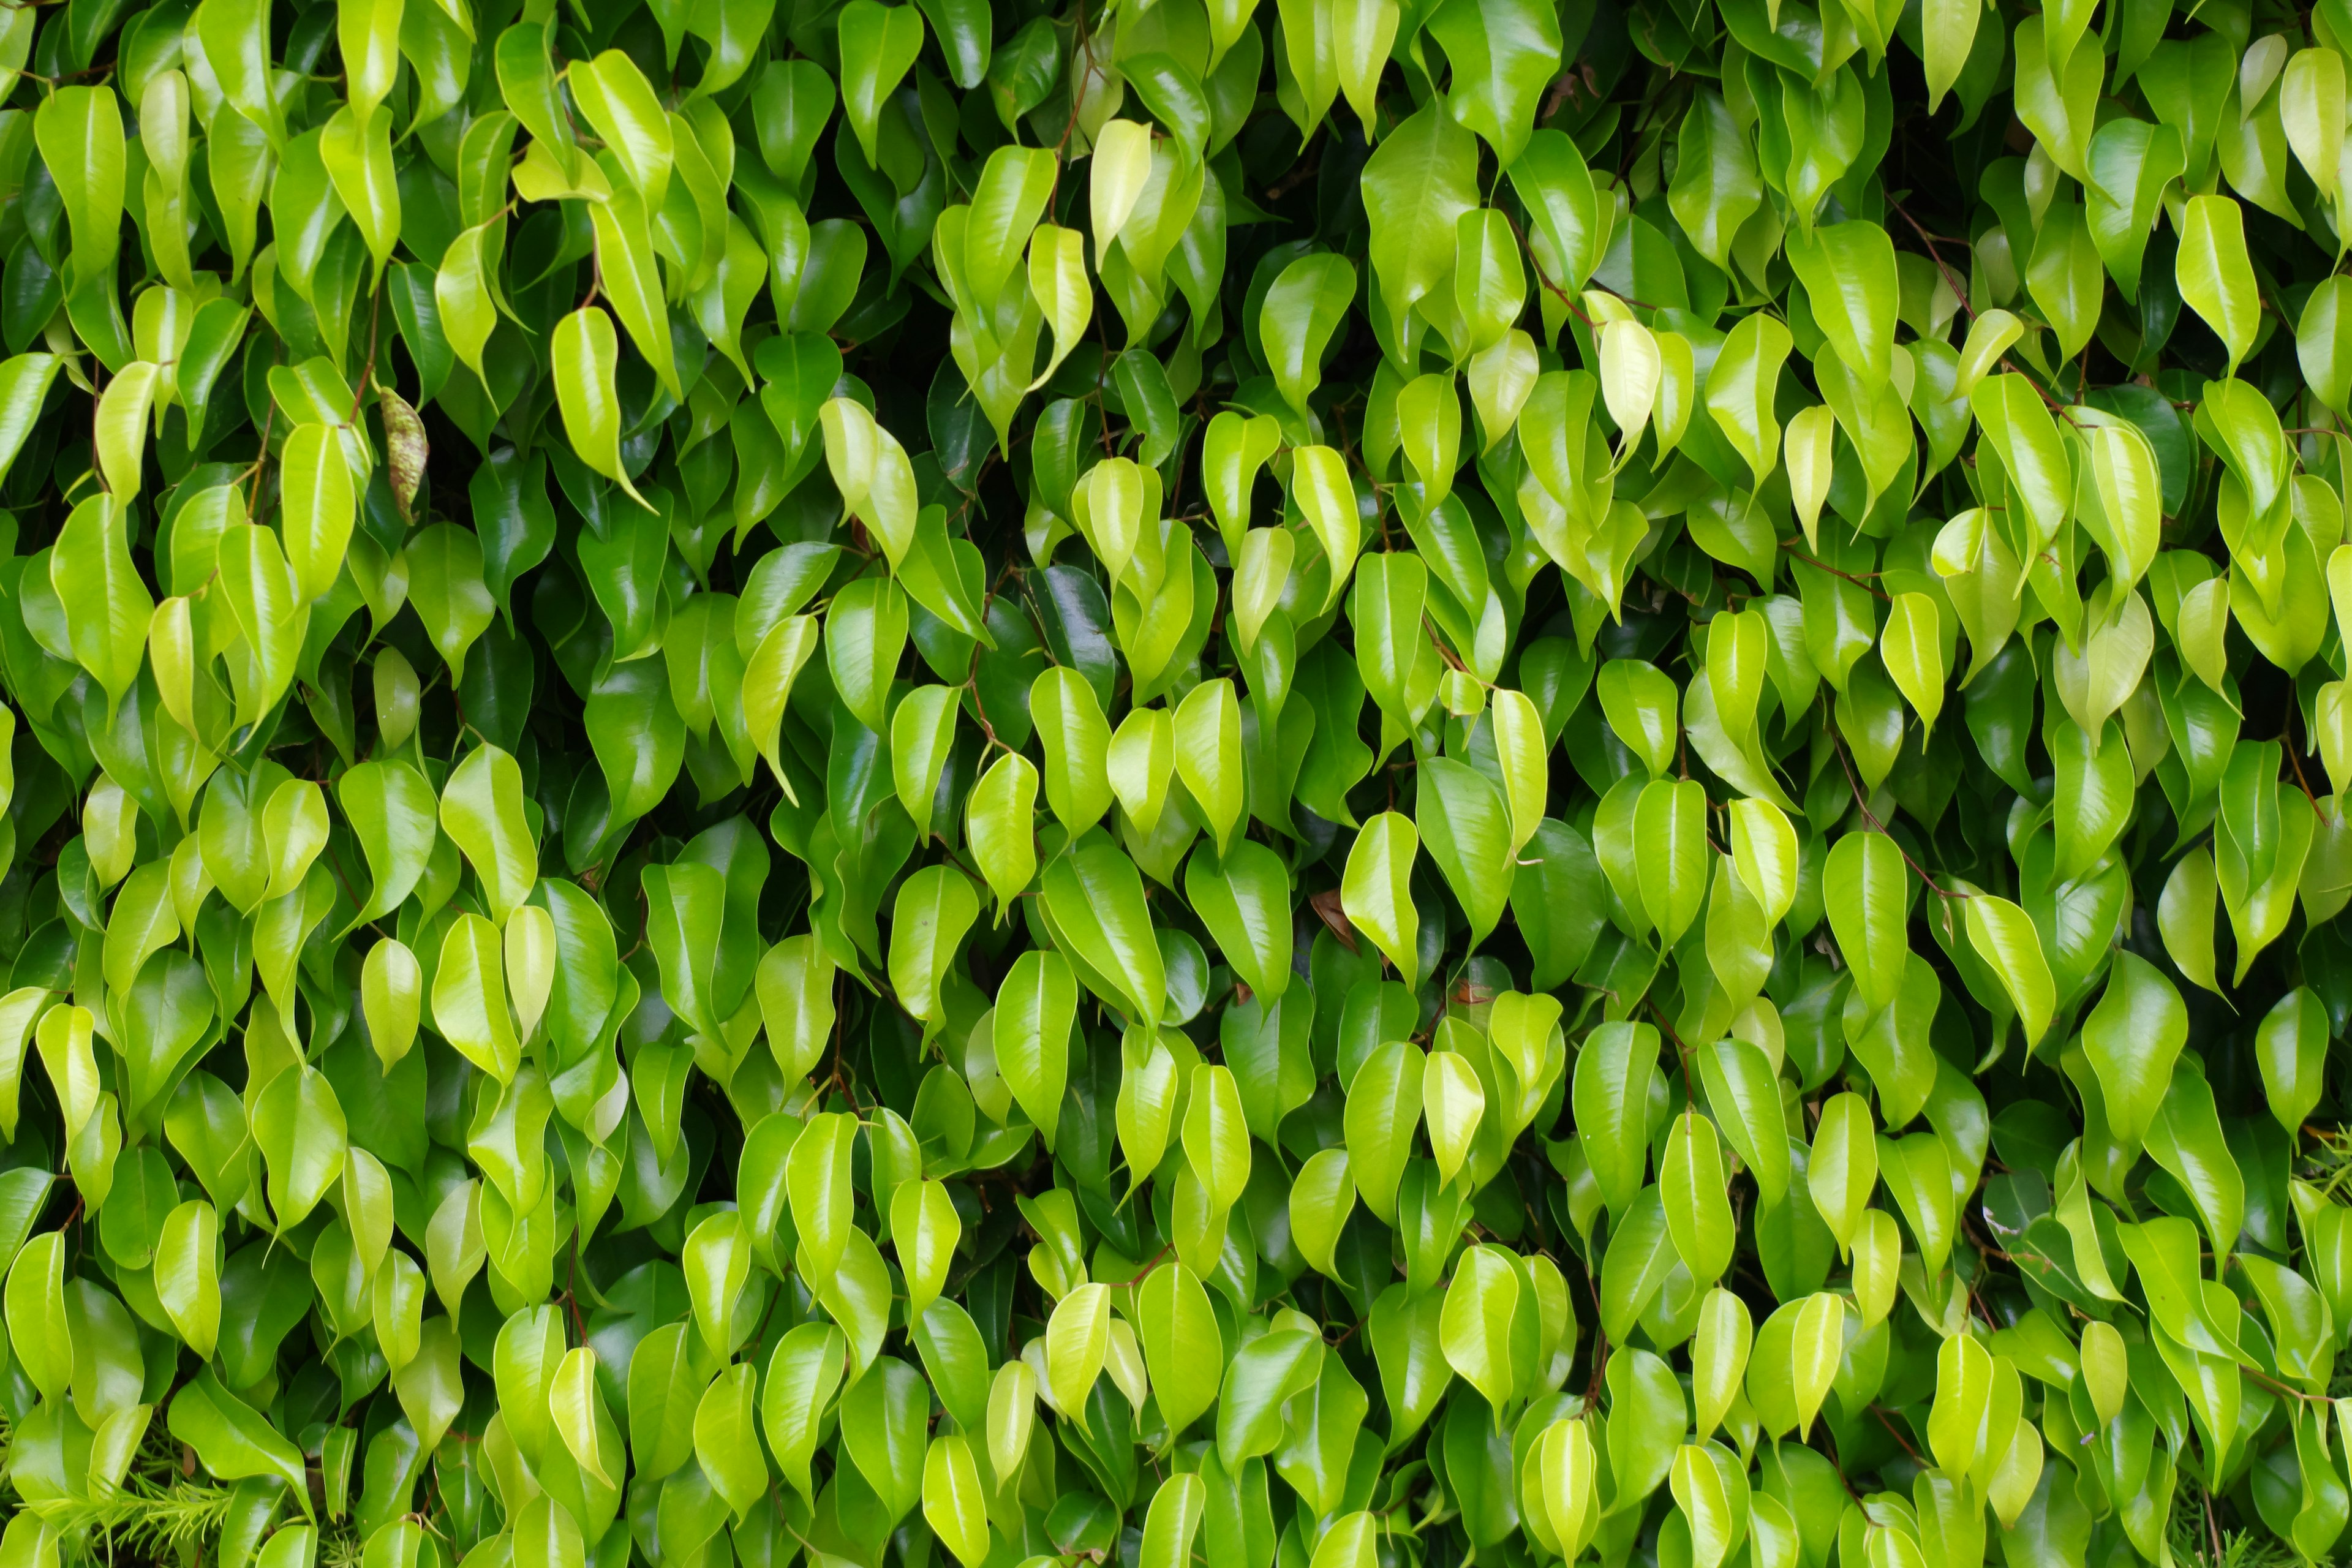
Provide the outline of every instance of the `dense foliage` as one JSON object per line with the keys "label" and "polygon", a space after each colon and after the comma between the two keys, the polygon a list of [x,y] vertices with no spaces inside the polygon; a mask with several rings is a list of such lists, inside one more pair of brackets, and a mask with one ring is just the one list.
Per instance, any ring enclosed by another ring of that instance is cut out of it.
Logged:
{"label": "dense foliage", "polygon": [[2352,1326],[2352,1096],[2333,1042],[2352,1022],[2352,700],[2349,3],[1921,0],[71,0],[0,9],[0,1410],[7,1419],[1,1568],[170,1561],[188,1568],[1010,1568],[1035,1559],[1204,1567],[2051,1568],[2331,1559],[2352,1511],[2352,1409],[2333,1363]]}

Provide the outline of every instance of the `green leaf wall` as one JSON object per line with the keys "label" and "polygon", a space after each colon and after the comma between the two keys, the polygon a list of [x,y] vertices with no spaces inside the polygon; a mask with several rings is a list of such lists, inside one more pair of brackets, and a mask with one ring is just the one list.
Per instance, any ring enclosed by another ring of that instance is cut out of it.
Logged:
{"label": "green leaf wall", "polygon": [[2352,1553],[2347,1089],[2352,429],[2352,4],[2232,0],[64,0],[0,15],[0,1568],[2277,1568]]}

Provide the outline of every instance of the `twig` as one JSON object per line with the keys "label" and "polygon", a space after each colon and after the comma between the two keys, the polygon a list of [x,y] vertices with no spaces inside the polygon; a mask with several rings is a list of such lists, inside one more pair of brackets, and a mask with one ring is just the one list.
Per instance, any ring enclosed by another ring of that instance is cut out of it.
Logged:
{"label": "twig", "polygon": [[1267,200],[1278,200],[1298,185],[1319,173],[1319,162],[1320,151],[1318,147],[1316,157],[1301,162],[1265,191]]}
{"label": "twig", "polygon": [[1139,1272],[1126,1280],[1100,1282],[1111,1289],[1125,1289],[1139,1284],[1149,1277],[1169,1256],[1173,1249],[1172,1243],[1167,1243],[1142,1265]]}
{"label": "twig", "polygon": [[2240,1370],[2247,1376],[2280,1394],[2307,1403],[2331,1407],[2336,1401],[2326,1396],[2308,1394],[2251,1366],[2242,1365]]}
{"label": "twig", "polygon": [[576,1289],[580,1247],[579,1227],[576,1224],[572,1228],[571,1255],[565,1298],[565,1301],[572,1318],[579,1344],[585,1345],[588,1342],[583,1321],[577,1304]]}
{"label": "twig", "polygon": [[1944,889],[1886,828],[1885,825],[1871,808],[1853,771],[1843,737],[1837,734],[1833,722],[1831,727],[1832,742],[1861,813],[1873,828],[1895,846],[1910,869],[1933,891],[1945,900],[1965,899],[1973,895]]}
{"label": "twig", "polygon": [[1064,153],[1074,133],[1084,92],[1088,81],[1099,73],[1087,35],[1085,5],[1083,2],[1077,8],[1075,19],[1072,51],[1074,59],[1083,49],[1087,61],[1085,71],[1072,81],[1070,92],[1070,112],[1063,132],[1054,147],[1055,174],[1046,205],[1050,214],[1058,199],[1058,188],[1065,163]]}
{"label": "twig", "polygon": [[1866,577],[1842,570],[1794,548],[1794,540],[1780,542],[1780,548],[1798,562],[1854,584],[1884,602],[1892,603],[1892,597]]}
{"label": "twig", "polygon": [[1889,205],[1910,226],[1927,247],[1929,258],[1963,310],[1967,310],[1971,321],[1975,320],[1977,314],[1969,298],[1969,292],[1941,257],[1935,240],[1901,204],[1889,199]]}
{"label": "twig", "polygon": [[[268,457],[268,445],[273,426],[277,402],[274,395],[267,400],[257,454],[251,471],[253,482],[251,497],[248,501],[248,521],[254,521],[258,512],[258,498],[265,466]],[[283,363],[283,346],[281,342],[273,352],[273,370]]]}
{"label": "twig", "polygon": [[356,422],[366,395],[372,387],[377,353],[382,290],[380,279],[372,298],[367,356],[354,396],[347,424]]}
{"label": "twig", "polygon": [[1515,217],[1507,210],[1498,207],[1523,250],[1528,254],[1539,283],[1560,300],[1573,317],[1590,331],[1597,329],[1595,324],[1573,297],[1550,278]]}
{"label": "twig", "polygon": [[1913,1445],[1895,1424],[1883,1407],[1874,1403],[1869,1408],[1911,1459],[1927,1468],[1927,1462]]}
{"label": "twig", "polygon": [[[2297,751],[2284,730],[2281,738],[2283,750],[2288,758],[2298,785],[2310,802],[2315,813],[2320,812],[2319,800],[2311,788],[2305,774]],[[2297,712],[2296,705],[2289,702],[2290,719]]]}

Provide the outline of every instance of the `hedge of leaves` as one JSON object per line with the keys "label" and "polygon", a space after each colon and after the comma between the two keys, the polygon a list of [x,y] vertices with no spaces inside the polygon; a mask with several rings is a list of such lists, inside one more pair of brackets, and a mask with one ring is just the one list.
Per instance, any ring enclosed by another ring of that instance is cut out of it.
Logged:
{"label": "hedge of leaves", "polygon": [[1044,1561],[1203,1568],[1971,1568],[2328,1561],[2351,1515],[2352,1137],[2336,1039],[2352,1021],[2351,573],[2351,3],[1923,0],[76,0],[0,9],[0,1224],[5,1568],[124,1561],[218,1568],[1013,1568]]}

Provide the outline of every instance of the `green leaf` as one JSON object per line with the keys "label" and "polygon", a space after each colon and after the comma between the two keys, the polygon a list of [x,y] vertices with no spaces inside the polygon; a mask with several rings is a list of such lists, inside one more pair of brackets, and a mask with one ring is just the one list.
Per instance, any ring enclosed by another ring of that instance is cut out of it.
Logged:
{"label": "green leaf", "polygon": [[855,719],[878,734],[888,728],[886,713],[888,692],[888,672],[895,668],[907,642],[908,608],[905,597],[890,579],[868,577],[851,584],[837,595],[826,621],[825,651],[836,690]]}
{"label": "green leaf", "polygon": [[1923,728],[1931,730],[1943,704],[1946,670],[1940,612],[1935,599],[1924,593],[1906,593],[1896,596],[1881,634],[1880,650],[1888,673],[1920,718]]}
{"label": "green leaf", "polygon": [[1348,920],[1412,983],[1419,973],[1419,918],[1410,889],[1411,867],[1420,847],[1414,825],[1400,814],[1387,811],[1368,819],[1350,850],[1341,885],[1341,907]]}
{"label": "green leaf", "polygon": [[94,438],[100,468],[115,498],[126,503],[137,496],[142,480],[142,446],[158,374],[155,366],[143,361],[127,365],[109,384],[100,399],[94,421]]}
{"label": "green leaf", "polygon": [[216,1258],[218,1219],[211,1205],[198,1198],[179,1205],[166,1217],[155,1251],[153,1266],[156,1295],[183,1341],[207,1361],[217,1339],[222,1308]]}
{"label": "green leaf", "polygon": [[[137,679],[153,604],[130,557],[125,509],[117,501],[102,494],[83,501],[68,517],[50,554],[49,575],[63,613],[71,655],[107,693],[109,716]],[[263,627],[247,631],[256,651],[278,647]],[[225,544],[224,576],[234,603],[237,579],[229,570]]]}
{"label": "green leaf", "polygon": [[1911,900],[1909,878],[1902,852],[1892,838],[1879,832],[1849,832],[1831,848],[1822,870],[1822,901],[1843,953],[1854,974],[1855,991],[1874,1011],[1892,1005],[1900,987],[1908,955],[1906,929]]}
{"label": "green leaf", "polygon": [[1016,960],[997,994],[993,1039],[998,1068],[1019,1105],[1032,1117],[1048,1148],[1053,1147],[1067,1079],[1070,1033],[1077,1007],[1077,984],[1066,961],[1051,950],[1032,950]]}
{"label": "green leaf", "polygon": [[967,801],[966,829],[975,865],[997,897],[1000,924],[1010,910],[1013,900],[1028,887],[1036,875],[1037,862],[1034,817],[1039,778],[1037,768],[1019,753],[1009,752],[989,767],[973,786]]}
{"label": "green leaf", "polygon": [[1547,127],[1533,133],[1521,157],[1513,163],[1509,175],[1514,192],[1519,196],[1550,255],[1535,257],[1540,270],[1559,269],[1551,283],[1567,289],[1581,289],[1609,251],[1615,212],[1613,203],[1598,193],[1583,153],[1565,132]]}
{"label": "green leaf", "polygon": [[927,1307],[937,1299],[945,1282],[961,1232],[961,1221],[944,1186],[937,1181],[908,1181],[900,1184],[891,1204],[891,1232],[909,1293],[910,1312],[920,1321]]}
{"label": "green leaf", "polygon": [[1061,935],[1064,951],[1083,966],[1079,972],[1090,987],[1147,1026],[1158,1020],[1164,1009],[1168,973],[1150,922],[1139,875],[1128,857],[1105,844],[1079,847],[1048,864],[1043,879],[1045,907]]}
{"label": "green leaf", "polygon": [[54,353],[30,353],[15,355],[0,364],[0,476],[5,476],[30,436],[63,360]]}
{"label": "green leaf", "polygon": [[1653,1089],[1661,1041],[1655,1026],[1647,1023],[1610,1022],[1593,1032],[1579,1053],[1571,1089],[1577,1137],[1611,1212],[1622,1215],[1640,1191],[1648,1168]]}
{"label": "green leaf", "polygon": [[1676,1119],[1666,1137],[1659,1183],[1669,1237],[1694,1280],[1711,1284],[1727,1266],[1737,1234],[1726,1194],[1718,1136],[1714,1123],[1693,1110]]}
{"label": "green leaf", "polygon": [[74,1353],[65,1300],[63,1233],[51,1231],[24,1243],[12,1260],[5,1289],[5,1304],[10,1342],[26,1376],[44,1396],[54,1399],[65,1391],[71,1372]]}
{"label": "green leaf", "polygon": [[661,210],[671,174],[674,151],[671,126],[652,87],[635,63],[619,49],[607,49],[592,60],[576,61],[565,77],[576,105],[627,175],[648,212]]}
{"label": "green leaf", "polygon": [[268,1168],[268,1196],[281,1230],[297,1226],[341,1178],[349,1144],[345,1116],[325,1075],[304,1066],[275,1076],[262,1090],[252,1107],[253,1137]]}
{"label": "green leaf", "polygon": [[621,461],[622,418],[615,388],[618,346],[610,314],[592,305],[567,314],[557,323],[552,337],[551,373],[565,433],[574,452],[591,469],[619,485],[634,500],[644,505]]}
{"label": "green leaf", "polygon": [[1271,1006],[1286,992],[1292,976],[1293,932],[1289,877],[1278,856],[1263,846],[1245,839],[1234,843],[1229,855],[1220,858],[1206,846],[1194,852],[1186,868],[1185,890],[1190,902],[1224,956],[1265,1006]]}
{"label": "green leaf", "polygon": [[850,1162],[855,1126],[846,1117],[826,1114],[813,1118],[793,1149],[787,1166],[787,1184],[793,1216],[801,1239],[801,1255],[821,1276],[837,1263],[849,1241]]}
{"label": "green leaf", "polygon": [[1816,1207],[1843,1254],[1851,1252],[1869,1200],[1876,1186],[1879,1171],[1876,1133],[1866,1102],[1860,1094],[1846,1092],[1831,1097],[1823,1105],[1816,1128],[1807,1172],[1808,1191]]}
{"label": "green leaf", "polygon": [[1804,288],[1814,321],[1843,363],[1867,390],[1884,384],[1889,374],[1900,287],[1891,235],[1880,225],[1849,220],[1790,237],[1787,250],[1790,264]]}
{"label": "green leaf", "polygon": [[1671,947],[1697,916],[1708,887],[1707,851],[1705,836],[1705,790],[1696,781],[1655,779],[1643,790],[1633,816],[1637,879],[1644,911],[1658,932],[1663,946]]}
{"label": "green leaf", "polygon": [[1520,1293],[1517,1273],[1496,1250],[1475,1246],[1463,1253],[1446,1293],[1439,1334],[1447,1363],[1498,1412],[1510,1403],[1514,1390],[1510,1332]]}
{"label": "green leaf", "polygon": [[[1328,253],[1304,255],[1290,262],[1265,293],[1256,329],[1282,395],[1295,412],[1305,416],[1309,397],[1320,384],[1322,362],[1330,340],[1356,297],[1356,271],[1344,257]],[[1275,437],[1271,421],[1264,427],[1234,414],[1225,427],[1233,432],[1238,453],[1250,450],[1249,433],[1263,428],[1262,441],[1270,448]],[[1219,512],[1222,524],[1227,510],[1239,510],[1246,496],[1248,475],[1256,467],[1244,459],[1241,475],[1223,481],[1230,488],[1222,493],[1234,498]]]}
{"label": "green leaf", "polygon": [[2179,297],[2207,322],[2224,343],[2231,375],[2252,349],[2260,310],[2259,297],[2244,237],[2243,219],[2237,201],[2223,195],[2191,196],[2184,208],[2177,270]]}
{"label": "green leaf", "polygon": [[342,207],[353,221],[374,263],[374,275],[379,278],[402,234],[402,203],[393,159],[391,116],[360,112],[347,105],[330,116],[320,131],[316,150]]}
{"label": "green leaf", "polygon": [[[597,1356],[593,1347],[576,1346],[566,1353],[549,1387],[550,1426],[581,1471],[608,1486],[613,1484],[604,1464],[603,1427],[609,1426],[597,1380]],[[446,1331],[447,1319],[436,1320],[444,1328],[443,1342],[456,1349]]]}
{"label": "green leaf", "polygon": [[950,867],[926,867],[900,885],[894,907],[888,968],[893,987],[908,1010],[928,1024],[940,1023],[941,991],[954,957],[980,912],[979,897],[969,879]]}
{"label": "green leaf", "polygon": [[530,894],[537,878],[537,850],[523,810],[521,773],[514,759],[497,746],[486,744],[477,749],[451,773],[440,802],[440,825],[474,869],[486,895],[493,921],[501,925]]}
{"label": "green leaf", "polygon": [[1145,1522],[1142,1562],[1150,1568],[1178,1568],[1190,1559],[1191,1549],[1207,1506],[1207,1489],[1197,1475],[1172,1477],[1169,1485],[1155,1492]]}
{"label": "green leaf", "polygon": [[549,144],[567,169],[573,159],[575,145],[568,115],[561,101],[551,49],[555,28],[551,19],[518,23],[508,27],[497,39],[495,57],[499,90],[505,105],[539,142]]}
{"label": "green leaf", "polygon": [[1475,181],[1476,142],[1441,105],[1432,102],[1389,132],[1363,168],[1362,194],[1370,230],[1370,260],[1389,321],[1402,323],[1408,310],[1436,290],[1453,268],[1456,219],[1477,205]]}
{"label": "green leaf", "polygon": [[1213,1209],[1228,1209],[1240,1200],[1248,1183],[1252,1162],[1247,1124],[1231,1069],[1220,1064],[1203,1064],[1193,1070],[1182,1136],[1187,1159]]}
{"label": "green leaf", "polygon": [[722,1361],[737,1348],[730,1326],[750,1269],[751,1250],[740,1214],[723,1211],[706,1217],[687,1238],[680,1258],[701,1343],[714,1361]]}
{"label": "green leaf", "polygon": [[2037,931],[2026,911],[2014,903],[1984,892],[1969,896],[1964,913],[1970,946],[2002,986],[2023,1026],[2026,1044],[2030,1049],[2045,1033],[2057,1008],[2057,988]]}
{"label": "green leaf", "polygon": [[[1759,176],[1754,150],[1719,94],[1701,93],[1683,117],[1677,143],[1678,162],[1668,199],[1676,217],[1701,254],[1719,268],[1727,266],[1732,241],[1760,201]],[[1747,363],[1754,364],[1754,350],[1743,345]],[[1746,334],[1750,342],[1762,342],[1759,332]],[[1772,413],[1769,405],[1762,410],[1767,420]]]}
{"label": "green leaf", "polygon": [[762,1391],[761,1425],[785,1479],[806,1498],[811,1490],[811,1461],[820,1436],[820,1426],[843,1375],[845,1344],[839,1330],[824,1322],[801,1324],[782,1337],[769,1363]]}
{"label": "green leaf", "polygon": [[922,1502],[925,1520],[966,1568],[977,1568],[987,1558],[991,1541],[985,1500],[969,1442],[959,1433],[932,1438],[923,1466]]}
{"label": "green leaf", "polygon": [[212,1475],[226,1480],[265,1476],[284,1479],[293,1490],[307,1517],[311,1517],[310,1499],[302,1484],[305,1473],[301,1452],[268,1425],[267,1419],[224,1389],[208,1367],[174,1394],[169,1407],[168,1426],[172,1436],[192,1447]]}
{"label": "green leaf", "polygon": [[412,952],[395,938],[382,938],[370,951],[362,969],[362,1008],[371,1044],[388,1072],[412,1047],[422,1007],[422,972]]}
{"label": "green leaf", "polygon": [[484,558],[478,539],[471,532],[445,522],[423,531],[406,546],[411,599],[434,645],[450,668],[453,679],[462,681],[468,650],[488,628],[495,615],[495,604],[484,582]]}
{"label": "green leaf", "polygon": [[2188,1193],[2216,1257],[2234,1248],[2243,1223],[2246,1203],[2244,1178],[2223,1137],[2211,1089],[2193,1065],[2173,1074],[2147,1128],[2147,1152]]}
{"label": "green leaf", "polygon": [[2322,1094],[2322,1075],[2329,1030],[2326,1010],[2317,994],[2307,985],[2298,987],[2284,995],[2257,1026],[2255,1044],[2266,1097],[2272,1112],[2291,1136],[2298,1133]]}
{"label": "green leaf", "polygon": [[2099,1079],[2110,1137],[2126,1149],[2138,1143],[2163,1102],[2189,1031],[2189,1015],[2176,990],[2154,966],[2126,951],[2116,952],[2105,993],[2083,1026],[2082,1047]]}
{"label": "green leaf", "polygon": [[1208,1297],[1200,1280],[1180,1262],[1171,1262],[1148,1275],[1137,1295],[1139,1337],[1157,1396],[1171,1433],[1182,1433],[1215,1402],[1222,1376],[1223,1347]]}
{"label": "green leaf", "polygon": [[1397,1190],[1412,1152],[1413,1133],[1422,1119],[1425,1054],[1411,1042],[1397,1041],[1383,1045],[1360,1067],[1347,1098],[1344,1119],[1349,1172],[1358,1195],[1374,1216],[1388,1224],[1395,1215]]}
{"label": "green leaf", "polygon": [[1273,1451],[1283,1429],[1283,1406],[1292,1395],[1312,1387],[1321,1369],[1323,1349],[1317,1335],[1290,1327],[1270,1332],[1244,1345],[1228,1360],[1219,1399],[1215,1451],[1227,1470],[1238,1469],[1245,1459]]}
{"label": "green leaf", "polygon": [[920,12],[911,5],[887,6],[871,0],[852,0],[839,12],[837,26],[840,57],[844,65],[841,90],[844,110],[869,165],[878,165],[877,139],[882,105],[895,92],[921,49],[927,33]]}
{"label": "green leaf", "polygon": [[1501,794],[1485,774],[1452,759],[1436,758],[1424,764],[1416,805],[1417,825],[1432,856],[1470,917],[1473,944],[1484,941],[1504,914],[1517,869],[1512,822]]}
{"label": "green leaf", "polygon": [[1047,798],[1057,816],[1074,836],[1093,826],[1113,804],[1113,787],[1107,770],[1112,735],[1093,689],[1074,670],[1061,666],[1043,671],[1029,690],[1029,710],[1045,751],[1045,784]]}
{"label": "green leaf", "polygon": [[1766,1208],[1777,1205],[1788,1190],[1790,1171],[1785,1124],[1781,1118],[1778,1080],[1769,1058],[1759,1047],[1741,1039],[1726,1038],[1702,1049],[1697,1055],[1709,1106],[1715,1112],[1721,1131],[1755,1177],[1761,1201]]}
{"label": "green leaf", "polygon": [[520,1047],[507,1005],[502,944],[496,928],[478,915],[461,914],[448,928],[441,945],[432,984],[432,1018],[438,1032],[471,1062],[502,1084],[512,1081],[520,1062]]}
{"label": "green leaf", "polygon": [[[34,138],[63,205],[73,238],[68,266],[92,276],[110,266],[118,251],[125,194],[126,155],[120,101],[111,87],[71,84],[48,94],[33,116]],[[225,92],[245,86],[234,67],[220,77]]]}

